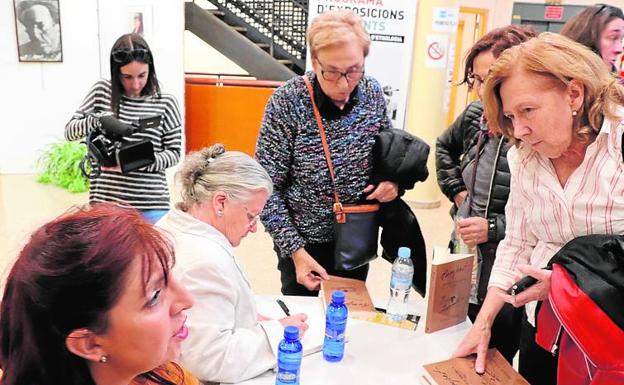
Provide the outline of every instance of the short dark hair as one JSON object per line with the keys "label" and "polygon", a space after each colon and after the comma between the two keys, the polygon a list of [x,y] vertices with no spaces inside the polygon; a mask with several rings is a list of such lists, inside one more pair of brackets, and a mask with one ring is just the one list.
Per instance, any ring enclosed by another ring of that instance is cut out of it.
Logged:
{"label": "short dark hair", "polygon": [[36,5],[40,5],[44,6],[48,9],[51,16],[55,24],[59,24],[59,11],[56,3],[51,1],[39,0],[24,0],[17,5],[16,14],[17,19],[22,25],[26,26],[23,20],[23,16],[24,12],[28,10],[32,7]]}
{"label": "short dark hair", "polygon": [[521,25],[508,25],[508,26],[497,28],[489,32],[479,39],[471,48],[466,57],[465,62],[463,78],[459,84],[466,84],[472,89],[472,82],[471,77],[475,58],[480,54],[484,52],[491,51],[495,59],[498,58],[503,51],[511,47],[519,44],[537,36],[537,32],[533,27]]}
{"label": "short dark hair", "polygon": [[74,209],[44,225],[33,233],[19,255],[9,274],[0,308],[0,368],[4,371],[1,384],[8,385],[61,384],[94,384],[85,360],[71,353],[66,347],[65,340],[74,329],[87,328],[97,333],[106,332],[109,310],[114,306],[122,292],[132,263],[140,258],[144,285],[152,271],[162,269],[166,285],[169,270],[174,261],[174,253],[171,245],[159,231],[143,219],[138,211],[108,203],[100,203]]}
{"label": "short dark hair", "polygon": [[596,4],[586,8],[566,22],[561,31],[560,34],[584,45],[589,48],[597,54],[602,57],[600,46],[600,35],[608,23],[617,18],[624,20],[624,14],[621,8],[605,4]]}
{"label": "short dark hair", "polygon": [[121,81],[120,68],[128,64],[133,60],[124,63],[120,63],[113,58],[113,52],[120,50],[126,50],[131,51],[135,49],[143,49],[148,51],[148,57],[152,60],[140,61],[148,64],[149,68],[148,80],[145,86],[141,92],[142,96],[152,95],[160,98],[160,89],[156,74],[153,54],[144,38],[141,35],[134,33],[125,34],[118,38],[111,49],[110,60],[111,82],[111,109],[117,117],[119,113],[119,104],[124,91]]}

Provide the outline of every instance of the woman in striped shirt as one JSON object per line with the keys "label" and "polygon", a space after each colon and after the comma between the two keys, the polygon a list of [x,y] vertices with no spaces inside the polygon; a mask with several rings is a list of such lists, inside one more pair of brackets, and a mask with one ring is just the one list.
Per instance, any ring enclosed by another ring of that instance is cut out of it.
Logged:
{"label": "woman in striped shirt", "polygon": [[129,205],[139,209],[152,224],[165,214],[169,208],[169,194],[165,174],[166,169],[178,163],[181,151],[181,118],[177,102],[174,96],[161,93],[156,75],[153,55],[145,40],[139,34],[127,34],[120,37],[113,45],[110,57],[111,80],[99,80],[91,89],[81,105],[65,127],[65,137],[69,140],[81,140],[100,125],[98,116],[112,114],[123,123],[130,124],[135,123],[142,118],[157,116],[161,117],[159,126],[142,129],[123,139],[129,143],[148,140],[153,144],[155,160],[152,164],[123,174],[120,167],[103,167],[100,175],[90,177],[90,202],[107,201]]}
{"label": "woman in striped shirt", "polygon": [[[535,311],[537,303],[547,298],[550,286],[550,272],[542,269],[563,245],[578,236],[590,234],[624,234],[624,167],[621,138],[624,132],[624,89],[611,75],[601,59],[587,48],[560,35],[545,33],[536,38],[505,51],[492,67],[485,84],[484,101],[488,122],[499,127],[506,136],[520,144],[507,152],[511,175],[511,190],[506,209],[506,236],[499,246],[485,301],[472,329],[462,342],[455,354],[461,356],[477,352],[476,371],[483,372],[492,321],[505,302],[520,306],[527,304],[521,332],[519,371],[532,384],[555,384],[557,363],[554,357],[535,343]],[[535,285],[515,296],[506,295],[505,291],[522,275],[531,275],[539,280]]]}

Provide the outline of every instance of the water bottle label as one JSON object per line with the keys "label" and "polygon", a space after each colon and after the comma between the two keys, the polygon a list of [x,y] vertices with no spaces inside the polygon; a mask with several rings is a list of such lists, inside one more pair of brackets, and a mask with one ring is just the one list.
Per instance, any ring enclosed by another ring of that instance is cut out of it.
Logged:
{"label": "water bottle label", "polygon": [[344,329],[342,330],[337,330],[326,328],[325,336],[330,339],[334,341],[343,341],[345,338],[345,333]]}
{"label": "water bottle label", "polygon": [[279,371],[277,374],[277,380],[288,383],[288,382],[292,382],[296,381],[297,377],[297,373],[295,372]]}
{"label": "water bottle label", "polygon": [[391,278],[391,287],[397,289],[401,290],[405,290],[409,288],[411,285],[411,278],[407,277],[408,278],[398,277],[397,277],[393,275]]}

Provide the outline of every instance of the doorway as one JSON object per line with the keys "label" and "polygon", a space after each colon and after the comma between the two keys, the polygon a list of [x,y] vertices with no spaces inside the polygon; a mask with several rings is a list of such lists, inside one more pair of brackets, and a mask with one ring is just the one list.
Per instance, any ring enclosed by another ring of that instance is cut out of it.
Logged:
{"label": "doorway", "polygon": [[486,33],[488,10],[480,8],[460,7],[459,18],[455,46],[455,53],[451,89],[447,119],[447,126],[453,123],[456,118],[470,103],[476,99],[476,95],[472,92],[470,92],[466,84],[458,85],[463,78],[463,61],[471,47]]}

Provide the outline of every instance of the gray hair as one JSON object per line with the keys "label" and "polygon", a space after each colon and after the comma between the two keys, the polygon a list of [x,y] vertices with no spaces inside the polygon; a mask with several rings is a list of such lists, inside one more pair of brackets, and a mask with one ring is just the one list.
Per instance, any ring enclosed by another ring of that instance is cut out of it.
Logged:
{"label": "gray hair", "polygon": [[176,175],[181,186],[182,208],[188,210],[193,204],[208,201],[217,191],[222,191],[234,200],[243,201],[253,193],[263,189],[268,195],[272,195],[273,187],[272,180],[262,166],[256,161],[246,154],[238,151],[225,151],[223,144],[217,144],[192,153],[187,156]]}

